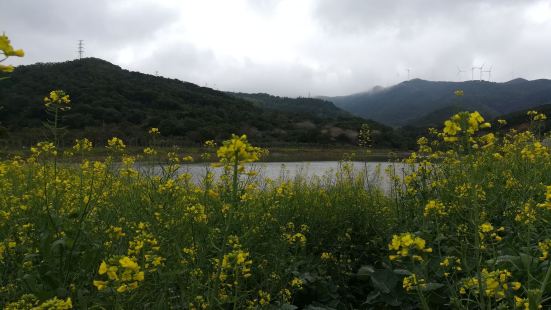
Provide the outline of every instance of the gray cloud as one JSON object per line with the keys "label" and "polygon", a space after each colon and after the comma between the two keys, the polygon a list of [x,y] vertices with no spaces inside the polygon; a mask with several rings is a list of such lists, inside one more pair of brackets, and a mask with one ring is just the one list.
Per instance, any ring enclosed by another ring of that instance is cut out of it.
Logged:
{"label": "gray cloud", "polygon": [[[26,58],[10,61],[14,64],[26,64],[38,61],[62,61],[76,58],[76,40],[85,39],[87,56],[100,57],[129,69],[152,73],[156,71],[165,76],[232,91],[265,92],[281,95],[304,96],[311,94],[338,95],[367,90],[376,85],[391,85],[407,78],[406,68],[411,68],[411,76],[434,80],[457,80],[470,78],[470,68],[485,63],[487,68],[493,64],[492,79],[503,81],[519,76],[532,79],[551,77],[548,55],[551,45],[551,1],[479,0],[450,1],[434,0],[399,0],[395,1],[371,0],[236,0],[231,2],[222,0],[76,0],[72,1],[50,0],[4,0],[0,16],[0,31],[5,30],[17,48],[25,48]],[[458,76],[456,66],[468,71]]]}
{"label": "gray cloud", "polygon": [[27,54],[27,58],[20,60],[24,63],[56,61],[61,61],[75,58],[77,49],[76,42],[80,39],[86,39],[86,44],[91,55],[107,56],[110,51],[119,49],[125,45],[134,44],[138,45],[144,43],[156,33],[177,19],[178,15],[169,9],[156,6],[152,3],[144,3],[134,6],[130,2],[101,0],[77,1],[47,0],[36,1],[28,0],[7,0],[0,12],[0,29],[7,32],[14,44],[19,43],[19,47],[24,48]]}

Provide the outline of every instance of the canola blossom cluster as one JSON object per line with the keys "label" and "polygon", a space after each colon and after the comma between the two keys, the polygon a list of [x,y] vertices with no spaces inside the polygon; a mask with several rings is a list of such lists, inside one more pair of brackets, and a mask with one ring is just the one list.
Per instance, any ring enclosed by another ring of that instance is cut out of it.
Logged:
{"label": "canola blossom cluster", "polygon": [[449,119],[445,121],[443,130],[441,134],[445,142],[456,142],[461,139],[466,139],[470,142],[474,142],[474,138],[472,136],[480,130],[483,129],[490,128],[491,124],[487,122],[483,118],[480,113],[475,111],[471,113],[465,112],[460,113],[456,114]]}
{"label": "canola blossom cluster", "polygon": [[[24,57],[25,53],[22,49],[14,49],[8,37],[3,33],[0,37],[0,57],[4,57],[0,59],[1,63],[9,57]],[[10,65],[2,65],[0,62],[0,72],[9,73],[14,71],[14,67]]]}
{"label": "canola blossom cluster", "polygon": [[481,287],[483,293],[485,296],[494,298],[498,301],[506,297],[507,294],[513,294],[521,288],[521,283],[516,281],[511,281],[512,273],[507,270],[501,270],[489,271],[486,269],[482,269],[480,276],[468,278],[463,280],[463,284],[460,289],[460,294],[466,295],[468,290],[472,290],[475,294],[479,294]]}
{"label": "canola blossom cluster", "polygon": [[71,101],[68,94],[67,94],[62,90],[53,90],[55,91],[51,91],[49,95],[43,99],[45,107],[49,109],[54,110],[66,111],[70,109],[71,107],[70,108]]}
{"label": "canola blossom cluster", "polygon": [[115,152],[123,152],[126,147],[125,143],[120,139],[116,137],[113,137],[107,141],[107,148]]}
{"label": "canola blossom cluster", "polygon": [[96,288],[100,291],[110,287],[114,288],[118,293],[122,293],[136,289],[138,286],[139,282],[144,281],[144,272],[140,270],[140,266],[132,259],[126,256],[124,256],[117,261],[114,265],[109,265],[104,261],[99,265],[98,275],[104,275],[108,278],[105,280],[94,280],[93,283]]}
{"label": "canola blossom cluster", "polygon": [[160,135],[160,132],[158,128],[154,127],[152,128],[150,128],[148,132],[149,134],[153,136]]}
{"label": "canola blossom cluster", "polygon": [[402,286],[404,290],[408,293],[418,289],[426,289],[427,287],[426,281],[424,279],[420,278],[415,274],[412,274],[412,275],[404,277],[402,282]]}
{"label": "canola blossom cluster", "polygon": [[216,153],[221,163],[230,165],[237,164],[248,163],[258,161],[263,153],[263,150],[257,147],[253,147],[248,143],[246,135],[236,136],[238,135],[232,135],[231,139],[224,142],[222,146],[218,149]]}
{"label": "canola blossom cluster", "polygon": [[388,246],[389,250],[394,251],[395,254],[388,257],[392,260],[399,260],[404,258],[409,257],[416,261],[423,261],[422,253],[432,253],[432,248],[426,247],[426,241],[420,237],[414,235],[410,233],[401,233],[403,234],[393,236],[391,242]]}

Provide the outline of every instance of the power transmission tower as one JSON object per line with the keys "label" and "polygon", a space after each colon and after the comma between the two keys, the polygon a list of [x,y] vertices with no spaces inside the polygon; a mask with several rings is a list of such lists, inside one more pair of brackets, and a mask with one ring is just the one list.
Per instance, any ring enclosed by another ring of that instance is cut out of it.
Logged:
{"label": "power transmission tower", "polygon": [[83,40],[79,40],[78,44],[78,48],[79,60],[83,58],[82,57],[84,53],[84,47]]}

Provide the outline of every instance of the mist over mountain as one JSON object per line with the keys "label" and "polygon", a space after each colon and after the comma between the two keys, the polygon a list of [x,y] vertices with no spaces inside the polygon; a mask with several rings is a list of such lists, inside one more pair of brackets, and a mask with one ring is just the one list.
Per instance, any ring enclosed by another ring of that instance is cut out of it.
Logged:
{"label": "mist over mountain", "polygon": [[[492,118],[497,116],[551,103],[551,80],[543,79],[529,81],[521,78],[502,83],[483,81],[445,82],[414,79],[384,89],[377,87],[370,91],[347,96],[331,97],[323,97],[323,99],[333,102],[337,106],[356,115],[383,123],[394,127],[407,125],[422,126],[433,126],[439,124],[444,120],[455,113],[466,110],[477,110],[488,118]],[[459,89],[464,91],[464,96],[458,97],[454,95],[454,91]]]}
{"label": "mist over mountain", "polygon": [[113,136],[124,138],[131,144],[139,145],[148,143],[147,129],[158,126],[166,143],[185,143],[198,144],[209,139],[225,139],[232,133],[248,135],[251,140],[257,143],[286,144],[302,143],[355,145],[357,132],[363,123],[368,123],[375,130],[374,145],[382,147],[396,147],[400,144],[395,141],[392,128],[355,116],[336,107],[333,103],[311,98],[284,98],[261,94],[231,94],[177,80],[125,70],[104,60],[93,58],[84,59],[59,63],[41,63],[18,67],[0,86],[0,104],[3,108],[0,118],[0,124],[12,139],[24,144],[29,144],[45,138],[44,122],[50,117],[45,111],[42,100],[53,89],[63,89],[71,96],[72,109],[63,114],[62,124],[69,129],[65,138],[68,144],[76,137],[88,137],[100,143]]}

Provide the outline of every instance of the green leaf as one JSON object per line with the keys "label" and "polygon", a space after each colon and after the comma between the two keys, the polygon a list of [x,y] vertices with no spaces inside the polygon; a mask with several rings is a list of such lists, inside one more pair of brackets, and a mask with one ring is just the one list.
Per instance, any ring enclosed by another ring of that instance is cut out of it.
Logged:
{"label": "green leaf", "polygon": [[528,267],[532,264],[535,259],[535,258],[530,255],[522,253],[520,255],[520,261],[522,262],[523,266]]}
{"label": "green leaf", "polygon": [[366,280],[370,279],[371,275],[375,272],[375,270],[372,266],[366,265],[360,267],[357,272],[356,275],[358,278],[358,279],[366,281]]}
{"label": "green leaf", "polygon": [[305,310],[335,310],[334,308],[325,306],[318,306],[310,305],[306,307]]}
{"label": "green leaf", "polygon": [[387,304],[391,306],[396,307],[400,306],[402,303],[398,298],[398,297],[392,294],[385,294],[383,295],[382,296],[382,300]]}
{"label": "green leaf", "polygon": [[67,244],[65,239],[59,239],[55,241],[50,245],[50,251],[54,253],[59,253],[63,250],[67,248]]}
{"label": "green leaf", "polygon": [[394,272],[386,269],[381,270],[377,270],[371,275],[371,279],[374,287],[378,289],[383,293],[387,294],[391,292],[398,282],[398,278]]}
{"label": "green leaf", "polygon": [[28,286],[31,291],[32,292],[36,292],[38,289],[37,284],[37,280],[35,276],[30,274],[26,274],[24,275],[23,275],[22,279],[27,286]]}
{"label": "green leaf", "polygon": [[491,259],[487,260],[487,263],[490,264],[509,263],[516,264],[520,261],[520,257],[519,256],[509,255],[504,255]]}
{"label": "green leaf", "polygon": [[431,291],[436,290],[444,286],[443,284],[439,283],[426,283],[421,289],[421,291]]}
{"label": "green leaf", "polygon": [[378,291],[372,291],[366,298],[364,304],[371,304],[382,294]]}
{"label": "green leaf", "polygon": [[298,307],[290,304],[282,304],[284,305],[279,305],[278,304],[277,309],[286,310],[294,310],[298,309]]}
{"label": "green leaf", "polygon": [[393,272],[398,275],[409,276],[413,274],[409,271],[404,269],[394,269]]}

